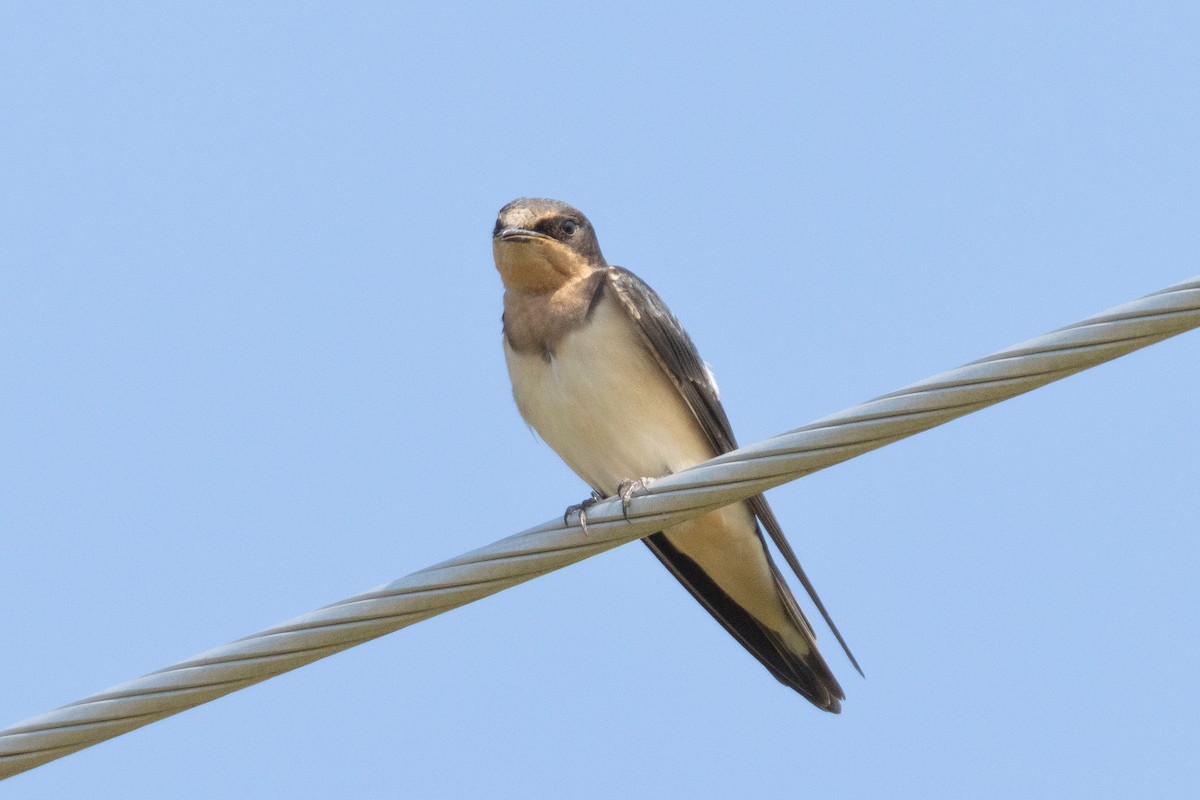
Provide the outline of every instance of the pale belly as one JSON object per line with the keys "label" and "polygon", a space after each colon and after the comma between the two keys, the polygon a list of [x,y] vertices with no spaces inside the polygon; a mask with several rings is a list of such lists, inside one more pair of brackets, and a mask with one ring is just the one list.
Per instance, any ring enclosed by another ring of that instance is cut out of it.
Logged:
{"label": "pale belly", "polygon": [[[526,421],[586,483],[604,495],[614,494],[622,481],[663,475],[682,470],[716,455],[682,397],[616,304],[605,298],[595,310],[589,323],[562,338],[552,359],[514,352],[505,341],[505,354],[517,406]],[[745,503],[737,503],[665,530],[673,544],[705,569],[726,592],[777,630],[790,629],[753,515]]]}
{"label": "pale belly", "polygon": [[613,301],[606,299],[596,308],[589,323],[565,336],[558,344],[554,357],[547,361],[539,354],[518,354],[505,344],[505,353],[517,405],[525,420],[589,486],[607,495],[613,493],[622,480],[659,476],[688,467],[715,456],[686,403]]}

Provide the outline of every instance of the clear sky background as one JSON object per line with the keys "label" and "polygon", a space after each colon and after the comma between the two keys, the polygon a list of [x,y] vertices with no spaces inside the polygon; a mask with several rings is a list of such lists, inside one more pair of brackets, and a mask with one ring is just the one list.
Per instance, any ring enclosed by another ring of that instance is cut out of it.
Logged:
{"label": "clear sky background", "polygon": [[[1200,20],[1196,4],[915,3],[799,6],[521,4],[502,10],[459,4],[16,3],[0,10],[0,722],[7,725],[543,521],[587,491],[518,418],[499,347],[500,284],[491,262],[490,233],[498,207],[519,194],[565,198],[590,215],[609,261],[635,269],[674,307],[716,372],[738,437],[750,443],[1192,276],[1200,271]],[[771,492],[772,503],[869,677],[859,680],[826,633],[821,640],[849,695],[842,716],[825,715],[777,683],[711,619],[637,543],[17,777],[0,786],[7,798],[412,797],[1033,797],[1194,796],[1200,789],[1200,593],[1195,580],[1200,512],[1200,334],[1191,333]]]}

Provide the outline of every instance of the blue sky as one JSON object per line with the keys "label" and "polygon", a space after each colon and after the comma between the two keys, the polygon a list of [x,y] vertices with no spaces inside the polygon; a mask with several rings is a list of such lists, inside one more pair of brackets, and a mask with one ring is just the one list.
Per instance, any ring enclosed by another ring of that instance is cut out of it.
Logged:
{"label": "blue sky", "polygon": [[[0,542],[0,725],[12,723],[538,523],[585,496],[585,487],[518,419],[499,348],[500,287],[488,240],[497,209],[519,194],[573,201],[592,218],[609,261],[634,269],[666,298],[714,368],[740,440],[750,443],[1200,272],[1200,13],[1194,4],[1070,4],[648,5],[399,6],[392,4],[8,4],[0,14]],[[776,512],[869,676],[864,682],[822,637],[849,697],[841,717],[824,715],[778,684],[704,613],[639,544],[629,546],[17,777],[1,787],[9,798],[401,795],[444,797],[941,797],[1183,796],[1200,790],[1197,586],[1199,334],[1186,335],[771,492]]]}

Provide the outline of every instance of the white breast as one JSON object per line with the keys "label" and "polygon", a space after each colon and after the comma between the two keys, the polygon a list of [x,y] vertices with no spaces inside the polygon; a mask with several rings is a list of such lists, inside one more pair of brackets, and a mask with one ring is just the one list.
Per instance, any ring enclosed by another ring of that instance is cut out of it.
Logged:
{"label": "white breast", "polygon": [[[621,481],[677,472],[715,455],[686,403],[641,339],[634,325],[615,300],[605,297],[585,325],[562,338],[549,362],[538,354],[518,354],[505,343],[505,352],[516,401],[522,416],[580,477],[605,496],[615,493]],[[769,626],[787,636],[798,636],[782,603],[768,558],[748,505],[737,502],[664,531],[672,544],[699,565],[723,591]],[[802,636],[795,645],[800,653],[808,650]]]}
{"label": "white breast", "polygon": [[714,455],[685,402],[642,341],[631,320],[611,297],[604,297],[587,323],[562,338],[549,361],[540,355],[516,353],[505,342],[505,353],[516,402],[523,417],[578,475],[596,490],[611,495],[622,480],[657,476],[683,469]]}

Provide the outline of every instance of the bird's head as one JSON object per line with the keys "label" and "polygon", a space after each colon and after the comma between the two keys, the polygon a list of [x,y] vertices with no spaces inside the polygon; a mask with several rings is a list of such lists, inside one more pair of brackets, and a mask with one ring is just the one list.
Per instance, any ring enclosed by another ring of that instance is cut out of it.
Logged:
{"label": "bird's head", "polygon": [[535,293],[554,291],[569,281],[585,276],[606,265],[592,225],[580,211],[561,201],[537,198],[519,198],[507,204],[500,210],[493,233],[493,250],[495,263],[506,288]]}

